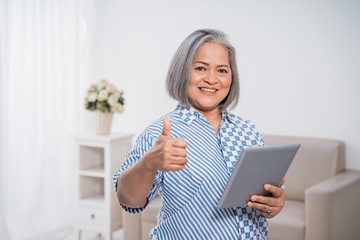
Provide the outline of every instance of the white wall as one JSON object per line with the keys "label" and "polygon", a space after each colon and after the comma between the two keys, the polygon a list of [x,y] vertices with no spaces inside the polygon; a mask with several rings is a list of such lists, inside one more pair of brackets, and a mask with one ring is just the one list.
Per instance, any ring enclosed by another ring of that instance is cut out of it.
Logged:
{"label": "white wall", "polygon": [[256,123],[258,129],[261,133],[329,138],[344,140],[346,144],[347,168],[360,170],[360,142],[358,136],[360,132],[360,96],[358,92],[360,88],[360,2],[343,0],[333,1],[233,1],[229,0],[217,1],[168,1],[164,0],[152,1],[139,1],[93,0],[94,5],[93,24],[91,30],[93,35],[90,54],[91,68],[89,83],[105,78],[114,83],[126,93],[126,109],[123,115],[115,115],[113,130],[132,132],[138,134],[146,125],[174,108],[177,103],[166,95],[164,81],[171,57],[183,39],[193,31],[199,28],[217,28],[227,33],[238,51],[238,61],[241,85],[241,100],[234,112]]}

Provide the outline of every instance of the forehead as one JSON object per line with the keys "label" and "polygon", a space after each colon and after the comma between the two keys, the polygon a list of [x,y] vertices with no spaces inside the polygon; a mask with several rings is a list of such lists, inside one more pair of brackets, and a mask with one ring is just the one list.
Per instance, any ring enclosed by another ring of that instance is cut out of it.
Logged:
{"label": "forehead", "polygon": [[194,61],[201,60],[205,60],[219,62],[223,64],[225,63],[229,64],[229,54],[228,52],[223,45],[219,43],[209,42],[204,42],[199,48],[194,58]]}

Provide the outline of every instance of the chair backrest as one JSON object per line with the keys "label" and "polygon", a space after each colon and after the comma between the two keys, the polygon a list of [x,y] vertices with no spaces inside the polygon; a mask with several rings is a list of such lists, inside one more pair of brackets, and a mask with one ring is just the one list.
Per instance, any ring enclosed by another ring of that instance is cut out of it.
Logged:
{"label": "chair backrest", "polygon": [[301,145],[287,173],[286,188],[286,197],[293,200],[304,201],[305,197],[305,189],[327,179],[335,175],[344,170],[345,166],[345,149],[344,142],[335,140],[312,138],[269,135],[263,135],[264,141],[268,145],[300,143]]}

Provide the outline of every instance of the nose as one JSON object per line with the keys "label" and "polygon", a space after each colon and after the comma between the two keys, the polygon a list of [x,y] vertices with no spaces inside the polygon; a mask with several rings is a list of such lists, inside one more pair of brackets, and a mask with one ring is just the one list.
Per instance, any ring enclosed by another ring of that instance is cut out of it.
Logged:
{"label": "nose", "polygon": [[209,85],[213,85],[219,82],[218,81],[218,80],[216,72],[212,71],[208,71],[208,74],[205,76],[204,81],[205,82],[209,84]]}

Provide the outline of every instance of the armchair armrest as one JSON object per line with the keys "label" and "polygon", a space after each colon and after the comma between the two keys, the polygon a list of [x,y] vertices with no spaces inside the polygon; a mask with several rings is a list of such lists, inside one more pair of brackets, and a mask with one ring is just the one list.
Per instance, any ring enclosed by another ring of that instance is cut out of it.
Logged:
{"label": "armchair armrest", "polygon": [[360,172],[352,171],[345,171],[331,178],[309,188],[305,192],[305,210],[306,228],[305,240],[317,240],[346,239],[360,239],[360,229],[359,225],[360,213],[360,209],[359,205],[360,201]]}

